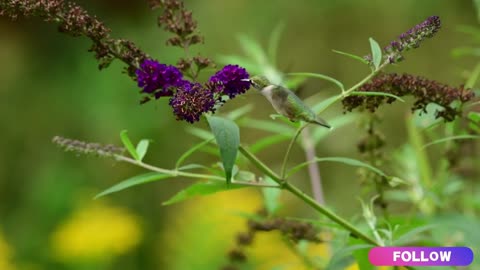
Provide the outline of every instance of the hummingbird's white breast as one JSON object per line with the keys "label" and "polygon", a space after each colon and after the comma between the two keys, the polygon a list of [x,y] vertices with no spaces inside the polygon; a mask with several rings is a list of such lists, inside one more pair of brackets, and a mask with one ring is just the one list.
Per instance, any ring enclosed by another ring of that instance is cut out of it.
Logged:
{"label": "hummingbird's white breast", "polygon": [[277,113],[284,115],[285,115],[285,111],[284,110],[281,106],[282,105],[277,103],[279,102],[273,99],[273,91],[276,86],[274,85],[270,85],[264,88],[260,91],[262,95],[266,97],[266,98],[271,104]]}

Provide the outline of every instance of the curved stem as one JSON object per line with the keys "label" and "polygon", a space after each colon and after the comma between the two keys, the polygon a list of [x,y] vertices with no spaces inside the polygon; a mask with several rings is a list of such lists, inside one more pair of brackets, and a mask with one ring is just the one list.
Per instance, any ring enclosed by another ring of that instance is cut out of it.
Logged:
{"label": "curved stem", "polygon": [[[225,178],[220,176],[204,174],[192,173],[175,170],[170,170],[161,168],[135,160],[131,158],[120,155],[116,155],[115,158],[118,160],[132,164],[146,169],[150,171],[161,173],[173,176],[181,176],[186,177],[212,180],[225,182]],[[233,181],[232,183],[240,185],[250,186],[254,187],[275,188],[282,188],[278,185],[271,185],[253,182]]]}
{"label": "curved stem", "polygon": [[352,224],[320,204],[296,187],[285,181],[280,177],[248,150],[241,145],[240,144],[239,150],[246,158],[260,170],[280,185],[283,189],[287,190],[313,208],[318,212],[324,215],[331,220],[347,230],[355,237],[357,237],[363,240],[368,243],[378,246],[380,245],[376,240],[363,233]]}
{"label": "curved stem", "polygon": [[280,178],[285,180],[286,166],[291,150],[292,149],[294,144],[298,137],[308,124],[306,124],[304,125],[299,127],[294,135],[289,144],[285,155],[282,164]]}
{"label": "curved stem", "polygon": [[356,84],[351,87],[342,93],[342,95],[341,95],[343,98],[346,97],[352,92],[356,90],[366,83],[379,73],[385,66],[389,64],[389,63],[390,62],[386,61],[381,65],[376,70],[372,72],[367,76]]}

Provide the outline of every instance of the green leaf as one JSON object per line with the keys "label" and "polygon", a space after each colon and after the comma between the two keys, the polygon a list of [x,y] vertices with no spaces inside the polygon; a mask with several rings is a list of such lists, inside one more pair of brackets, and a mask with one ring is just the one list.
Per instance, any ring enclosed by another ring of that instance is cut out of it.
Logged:
{"label": "green leaf", "polygon": [[342,248],[338,250],[334,253],[327,266],[326,269],[327,270],[346,269],[345,262],[349,257],[353,255],[355,251],[365,249],[370,249],[374,246],[366,244],[365,244],[353,244],[355,245],[350,245]]}
{"label": "green leaf", "polygon": [[373,63],[376,71],[377,70],[378,70],[382,60],[382,51],[379,45],[373,38],[369,38],[370,45],[371,49]]}
{"label": "green leaf", "polygon": [[402,102],[406,102],[403,99],[395,95],[389,93],[381,92],[369,92],[355,91],[349,94],[351,95],[368,96],[385,96],[393,98]]}
{"label": "green leaf", "polygon": [[212,141],[213,141],[214,138],[210,138],[210,139],[204,141],[190,148],[178,159],[176,163],[175,168],[178,169],[185,160],[194,153]]}
{"label": "green leaf", "polygon": [[477,19],[480,23],[480,0],[474,0],[474,3],[476,8],[477,18]]}
{"label": "green leaf", "polygon": [[95,199],[113,193],[129,188],[134,186],[143,184],[155,181],[166,179],[172,177],[172,175],[154,172],[150,172],[144,174],[138,175],[123,181],[107,189],[95,196]]}
{"label": "green leaf", "polygon": [[257,153],[262,150],[272,145],[274,145],[280,142],[290,139],[291,138],[287,135],[281,134],[277,134],[269,136],[268,136],[258,140],[252,145],[250,147],[250,151],[253,153]]}
{"label": "green leaf", "polygon": [[182,166],[177,169],[178,171],[182,171],[196,169],[204,169],[209,170],[210,168],[206,166],[199,164],[188,164],[183,166]]}
{"label": "green leaf", "polygon": [[[262,192],[263,194],[265,207],[267,211],[270,215],[274,215],[280,207],[280,201],[279,201],[281,193],[281,189],[277,188],[262,188]],[[277,183],[267,176],[265,176],[265,183],[269,184],[276,185]]]}
{"label": "green leaf", "polygon": [[280,38],[282,33],[285,26],[285,24],[283,23],[279,23],[272,32],[272,33],[269,40],[268,46],[268,50],[267,50],[270,61],[274,67],[276,65],[276,61],[278,54],[278,49],[280,42]]}
{"label": "green leaf", "polygon": [[326,99],[321,102],[318,103],[312,107],[312,110],[317,114],[321,113],[329,107],[336,102],[341,99],[341,95],[335,95],[337,96],[333,96]]}
{"label": "green leaf", "polygon": [[[358,115],[354,113],[350,113],[348,114],[344,114],[336,117],[330,120],[329,119],[329,124],[337,129],[341,127],[345,126],[353,122],[358,119]],[[312,135],[312,139],[314,143],[314,145],[318,144],[320,141],[328,135],[331,134],[330,130],[322,128],[316,128],[318,129],[314,129]]]}
{"label": "green leaf", "polygon": [[368,64],[368,61],[363,58],[364,57],[359,56],[349,53],[337,50],[331,50],[335,53],[349,57],[360,62],[364,64]]}
{"label": "green leaf", "polygon": [[478,79],[480,75],[480,63],[478,64],[477,64],[473,71],[471,73],[464,87],[467,89],[469,88],[473,88],[478,80]]}
{"label": "green leaf", "polygon": [[436,140],[432,142],[426,144],[422,146],[422,149],[424,149],[428,147],[433,145],[450,141],[455,140],[474,139],[479,139],[480,137],[480,136],[476,135],[458,135],[456,136],[452,136]]}
{"label": "green leaf", "polygon": [[213,136],[214,135],[210,132],[206,130],[196,127],[191,126],[187,128],[187,132],[199,138],[204,140],[208,140],[212,138]]}
{"label": "green leaf", "polygon": [[297,76],[306,77],[310,77],[317,78],[329,81],[337,85],[342,91],[342,93],[345,89],[343,83],[329,76],[322,74],[314,73],[303,72],[299,73],[289,73],[286,75]]}
{"label": "green leaf", "polygon": [[204,195],[213,194],[219,192],[235,189],[248,187],[249,186],[236,184],[233,183],[227,188],[224,183],[216,181],[214,182],[202,182],[196,183],[182,190],[168,200],[162,203],[162,205],[169,205],[183,201],[197,196]]}
{"label": "green leaf", "polygon": [[414,151],[414,156],[413,156],[416,161],[417,168],[420,175],[421,182],[426,189],[430,189],[434,181],[433,178],[433,173],[428,156],[424,148],[422,147],[424,144],[423,136],[421,132],[417,127],[410,117],[406,120],[407,126],[408,140]]}
{"label": "green leaf", "polygon": [[258,64],[263,65],[267,63],[267,59],[266,55],[264,51],[258,42],[246,35],[242,34],[237,36],[237,38],[239,41],[246,55],[257,62]]}
{"label": "green leaf", "polygon": [[244,127],[247,127],[256,129],[266,131],[273,133],[285,134],[286,136],[292,135],[295,133],[295,129],[289,126],[271,121],[258,120],[251,118],[246,117],[240,121],[240,125]]}
{"label": "green leaf", "polygon": [[311,163],[320,162],[336,162],[341,163],[352,166],[361,167],[368,169],[384,177],[389,177],[384,172],[377,168],[371,165],[361,161],[354,159],[342,157],[326,157],[320,158],[316,157],[313,161],[305,162],[298,165],[293,168],[288,172],[287,177],[288,177],[295,173],[304,167]]}
{"label": "green leaf", "polygon": [[231,183],[232,171],[236,160],[239,144],[240,146],[240,132],[238,127],[233,121],[226,119],[214,116],[210,116],[206,118],[214,135],[220,150],[220,154],[225,172],[227,185]]}
{"label": "green leaf", "polygon": [[438,226],[438,225],[433,224],[429,224],[427,225],[423,225],[415,228],[400,236],[398,239],[394,240],[392,244],[396,246],[399,246],[413,244],[417,240],[418,236],[419,235],[427,231],[429,231]]}
{"label": "green leaf", "polygon": [[129,132],[126,130],[122,130],[120,134],[120,137],[123,144],[133,158],[138,161],[139,159],[140,161],[139,156],[127,133]]}
{"label": "green leaf", "polygon": [[256,175],[252,172],[243,170],[239,170],[237,174],[236,172],[234,179],[235,178],[236,181],[248,182],[252,182],[256,180]]}
{"label": "green leaf", "polygon": [[464,47],[457,47],[459,48],[454,48],[451,53],[453,57],[457,58],[467,56],[476,56],[476,57],[480,56],[480,48]]}
{"label": "green leaf", "polygon": [[243,116],[248,113],[253,109],[253,105],[251,104],[247,104],[232,111],[228,114],[227,118],[232,119],[230,120],[235,120]]}
{"label": "green leaf", "polygon": [[137,155],[138,153],[138,160],[141,161],[142,161],[148,150],[149,145],[150,141],[151,140],[146,139],[142,139],[137,145],[136,150]]}

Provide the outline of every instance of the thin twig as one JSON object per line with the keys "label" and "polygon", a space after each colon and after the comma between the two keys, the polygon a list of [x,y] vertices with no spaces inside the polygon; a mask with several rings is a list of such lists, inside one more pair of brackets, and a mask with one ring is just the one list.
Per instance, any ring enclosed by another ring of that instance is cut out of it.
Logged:
{"label": "thin twig", "polygon": [[318,203],[323,205],[325,204],[324,193],[323,194],[322,180],[319,167],[318,168],[318,163],[314,162],[316,155],[315,146],[312,140],[310,130],[309,128],[306,128],[302,134],[302,139],[304,150],[306,157],[306,161],[309,162],[308,168],[313,196]]}

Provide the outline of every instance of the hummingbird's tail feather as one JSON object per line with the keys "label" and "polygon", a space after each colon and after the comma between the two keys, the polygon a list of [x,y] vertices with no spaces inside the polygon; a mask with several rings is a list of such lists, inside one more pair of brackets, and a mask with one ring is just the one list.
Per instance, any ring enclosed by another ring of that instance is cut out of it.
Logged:
{"label": "hummingbird's tail feather", "polygon": [[330,129],[331,127],[325,120],[317,116],[313,121],[312,123],[317,124],[319,125]]}

